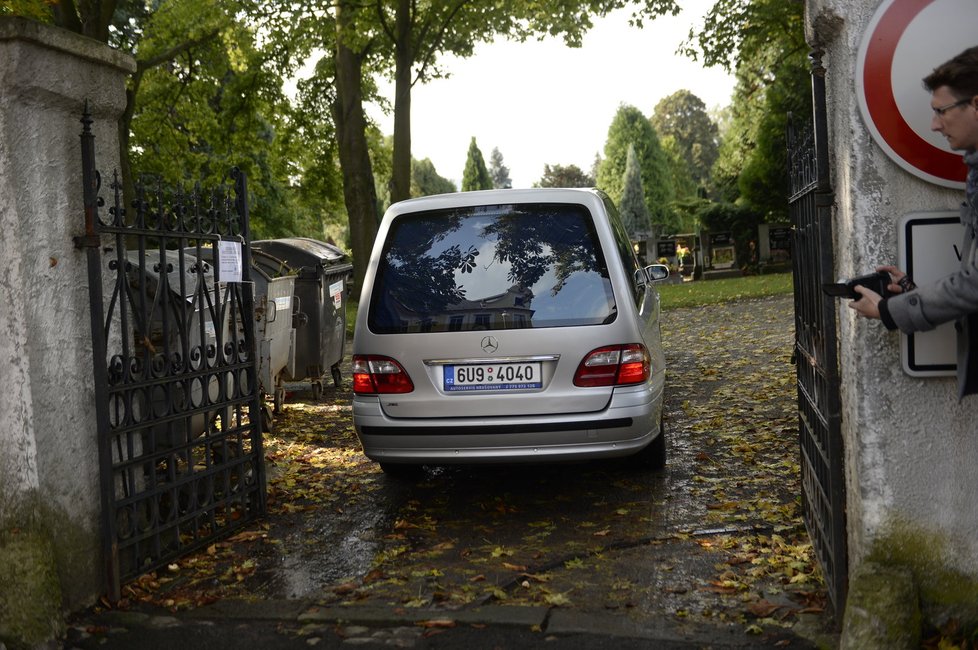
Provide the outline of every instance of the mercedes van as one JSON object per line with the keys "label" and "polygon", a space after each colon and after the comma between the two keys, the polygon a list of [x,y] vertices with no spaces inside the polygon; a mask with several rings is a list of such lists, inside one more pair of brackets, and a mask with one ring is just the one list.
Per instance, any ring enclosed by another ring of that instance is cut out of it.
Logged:
{"label": "mercedes van", "polygon": [[660,300],[655,284],[669,275],[666,265],[641,266],[613,202],[601,191],[580,189],[510,189],[448,194],[407,200],[390,206],[382,220],[361,291],[353,344],[353,420],[364,454],[390,473],[428,464],[542,462],[629,456],[648,466],[661,469],[666,459],[662,420],[665,365],[659,326]]}

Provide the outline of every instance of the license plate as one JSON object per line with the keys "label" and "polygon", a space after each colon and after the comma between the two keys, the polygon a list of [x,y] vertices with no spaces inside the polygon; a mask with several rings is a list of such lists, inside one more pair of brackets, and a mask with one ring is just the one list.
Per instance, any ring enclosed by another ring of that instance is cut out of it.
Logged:
{"label": "license plate", "polygon": [[542,376],[541,363],[537,362],[518,363],[463,365],[448,365],[443,367],[443,384],[445,392],[504,390],[521,390],[542,388]]}

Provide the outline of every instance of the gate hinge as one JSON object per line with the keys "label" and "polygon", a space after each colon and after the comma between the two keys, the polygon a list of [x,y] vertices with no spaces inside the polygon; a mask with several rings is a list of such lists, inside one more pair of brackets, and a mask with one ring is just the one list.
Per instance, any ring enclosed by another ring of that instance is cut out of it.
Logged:
{"label": "gate hinge", "polygon": [[99,235],[83,235],[79,236],[74,236],[73,240],[75,247],[79,249],[86,248],[97,248],[101,245],[101,241]]}

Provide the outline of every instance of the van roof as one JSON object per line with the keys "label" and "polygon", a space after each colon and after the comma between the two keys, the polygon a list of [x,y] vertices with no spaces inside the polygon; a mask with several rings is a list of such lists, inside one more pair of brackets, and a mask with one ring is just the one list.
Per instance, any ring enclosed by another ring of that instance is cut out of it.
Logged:
{"label": "van roof", "polygon": [[413,198],[393,204],[388,208],[388,212],[398,214],[406,212],[453,207],[500,204],[542,202],[561,202],[578,203],[592,200],[596,197],[603,197],[604,193],[595,188],[525,188],[523,189],[499,189],[450,193]]}

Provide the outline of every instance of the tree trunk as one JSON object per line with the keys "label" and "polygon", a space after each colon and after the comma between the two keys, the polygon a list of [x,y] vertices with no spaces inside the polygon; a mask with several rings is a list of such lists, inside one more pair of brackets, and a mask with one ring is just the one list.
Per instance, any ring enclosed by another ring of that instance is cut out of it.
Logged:
{"label": "tree trunk", "polygon": [[359,292],[377,231],[378,220],[376,192],[366,137],[367,124],[363,107],[362,88],[362,53],[354,52],[343,43],[344,15],[342,5],[338,5],[336,11],[337,33],[336,58],[336,100],[333,108],[338,140],[340,162],[343,179],[344,199],[348,215],[354,271],[354,285]]}
{"label": "tree trunk", "polygon": [[135,183],[132,172],[129,146],[132,120],[134,115],[136,94],[141,80],[142,73],[138,70],[130,80],[130,84],[126,91],[126,106],[118,122],[119,164],[119,174],[123,184],[123,206],[131,206],[135,195],[134,187]]}
{"label": "tree trunk", "polygon": [[411,166],[411,88],[413,61],[413,54],[410,36],[411,31],[410,0],[398,0],[396,20],[394,128],[393,141],[392,173],[390,190],[392,203],[410,198]]}

